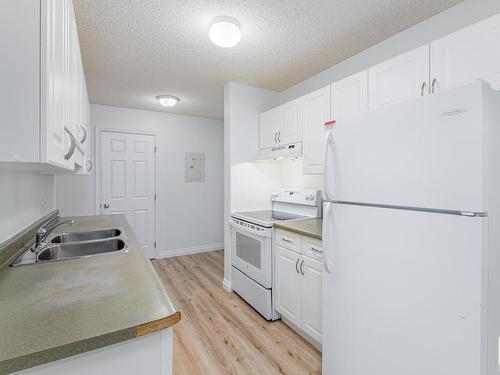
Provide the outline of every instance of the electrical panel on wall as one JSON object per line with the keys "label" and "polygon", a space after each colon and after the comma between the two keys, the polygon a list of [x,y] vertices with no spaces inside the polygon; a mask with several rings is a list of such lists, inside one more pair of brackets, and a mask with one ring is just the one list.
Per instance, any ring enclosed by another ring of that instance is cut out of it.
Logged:
{"label": "electrical panel on wall", "polygon": [[185,157],[185,182],[205,182],[205,153],[186,152]]}

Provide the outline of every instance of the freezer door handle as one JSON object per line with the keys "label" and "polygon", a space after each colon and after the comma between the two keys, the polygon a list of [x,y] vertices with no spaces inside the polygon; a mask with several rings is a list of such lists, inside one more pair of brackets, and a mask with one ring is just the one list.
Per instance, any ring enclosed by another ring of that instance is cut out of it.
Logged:
{"label": "freezer door handle", "polygon": [[328,184],[328,171],[329,167],[327,162],[328,158],[328,153],[332,144],[333,144],[334,139],[332,130],[328,130],[325,139],[324,151],[323,174],[323,190],[324,200],[329,201],[333,200],[333,194],[330,190]]}
{"label": "freezer door handle", "polygon": [[331,246],[327,243],[332,240],[328,237],[328,230],[331,230],[327,227],[332,224],[329,223],[332,213],[332,202],[325,202],[324,212],[323,219],[323,230],[324,238],[323,249],[324,265],[326,272],[331,273],[333,268],[330,251]]}

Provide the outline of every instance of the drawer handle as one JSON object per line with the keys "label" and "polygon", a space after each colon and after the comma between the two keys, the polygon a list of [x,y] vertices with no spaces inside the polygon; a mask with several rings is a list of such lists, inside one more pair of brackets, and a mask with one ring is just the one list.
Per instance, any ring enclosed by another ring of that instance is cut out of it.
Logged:
{"label": "drawer handle", "polygon": [[323,253],[323,250],[321,249],[315,248],[314,246],[310,246],[310,250],[315,251],[313,252]]}
{"label": "drawer handle", "polygon": [[282,241],[285,242],[293,244],[295,242],[291,239],[286,237],[282,237]]}

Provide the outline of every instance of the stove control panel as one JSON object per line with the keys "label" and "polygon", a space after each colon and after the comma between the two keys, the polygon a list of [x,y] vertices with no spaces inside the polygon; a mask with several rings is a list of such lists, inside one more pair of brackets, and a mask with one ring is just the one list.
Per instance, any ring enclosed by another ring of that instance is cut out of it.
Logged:
{"label": "stove control panel", "polygon": [[283,188],[279,190],[272,193],[272,201],[275,202],[291,203],[295,204],[311,206],[315,206],[321,203],[321,192],[317,190],[312,189],[292,188]]}

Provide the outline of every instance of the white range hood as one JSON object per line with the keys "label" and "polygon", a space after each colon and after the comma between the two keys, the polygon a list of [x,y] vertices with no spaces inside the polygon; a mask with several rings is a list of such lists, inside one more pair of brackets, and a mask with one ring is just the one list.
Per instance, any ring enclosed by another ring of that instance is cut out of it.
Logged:
{"label": "white range hood", "polygon": [[283,159],[295,159],[302,158],[302,142],[292,143],[293,144],[282,145],[263,150],[261,152],[257,160],[258,161],[278,160]]}

